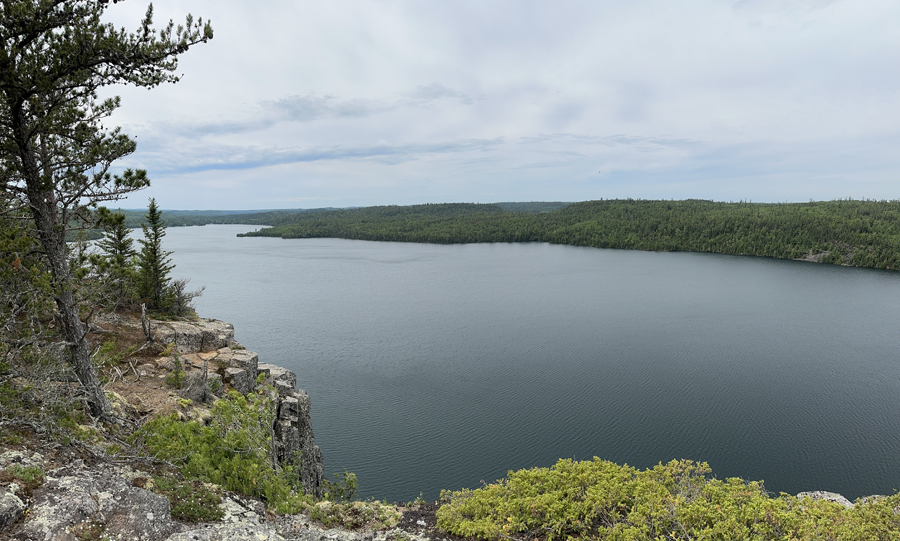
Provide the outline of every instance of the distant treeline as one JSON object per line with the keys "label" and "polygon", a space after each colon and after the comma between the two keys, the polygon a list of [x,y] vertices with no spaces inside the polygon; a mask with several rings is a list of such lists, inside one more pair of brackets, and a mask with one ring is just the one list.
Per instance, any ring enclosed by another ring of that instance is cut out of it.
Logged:
{"label": "distant treeline", "polygon": [[[163,210],[162,220],[166,227],[197,226],[212,224],[276,225],[287,222],[288,217],[307,212],[314,212],[326,210],[336,210],[330,207],[319,209],[305,209],[256,211],[238,210],[234,211],[224,210]],[[131,229],[139,229],[147,220],[145,210],[114,209],[114,213],[125,215],[125,227]],[[90,229],[83,232],[84,238],[91,240],[96,240],[102,237],[102,231],[98,229]],[[78,236],[74,231],[67,234],[67,241],[75,240]]]}
{"label": "distant treeline", "polygon": [[[306,212],[303,208],[295,210],[265,211],[242,211],[196,210],[182,211],[164,210],[162,220],[163,224],[168,227],[194,226],[214,224],[276,225],[282,216]],[[139,229],[147,220],[145,210],[113,209],[114,213],[125,215],[125,227],[129,229]],[[88,229],[80,233],[86,240],[96,240],[102,238],[102,231],[98,229]],[[67,241],[75,240],[80,235],[71,230],[67,235]]]}
{"label": "distant treeline", "polygon": [[[171,227],[204,225],[211,224],[275,225],[283,222],[285,217],[308,212],[315,212],[323,210],[335,210],[330,208],[323,209],[308,209],[257,211],[186,210],[163,210],[163,220],[166,226]],[[142,222],[146,222],[145,211],[121,209],[114,211],[125,215],[125,225],[129,228],[140,228]]]}
{"label": "distant treeline", "polygon": [[592,201],[577,203],[536,203],[516,208],[516,204],[434,204],[407,206],[385,206],[276,215],[268,217],[269,221],[239,223],[267,223],[274,226],[243,235],[291,238],[316,238],[326,237],[367,240],[440,243],[515,242],[545,242],[595,247],[660,251],[694,251],[793,259],[807,259],[828,263],[887,269],[900,269],[900,201],[843,200],[802,203],[726,203],[701,200],[661,201],[628,199]]}

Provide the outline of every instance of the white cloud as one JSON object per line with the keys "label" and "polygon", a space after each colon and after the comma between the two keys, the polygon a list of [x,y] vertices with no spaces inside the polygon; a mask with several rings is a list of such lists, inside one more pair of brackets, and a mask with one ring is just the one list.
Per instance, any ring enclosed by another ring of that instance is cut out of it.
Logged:
{"label": "white cloud", "polygon": [[[219,182],[214,206],[271,208],[272,201],[329,200],[335,206],[450,200],[588,199],[599,196],[799,200],[852,196],[896,198],[900,192],[900,166],[893,143],[900,139],[900,70],[900,4],[887,0],[797,0],[606,3],[570,1],[473,0],[309,3],[273,0],[264,7],[232,0],[165,0],[154,2],[159,16],[177,18],[189,11],[212,19],[216,39],[184,54],[178,69],[183,82],[152,90],[118,88],[124,104],[114,119],[138,138],[138,151],[121,165],[146,167],[155,182],[150,191],[168,208],[197,208],[208,181]],[[145,6],[129,2],[109,7],[115,21],[134,28]],[[149,194],[135,196],[140,205]]]}

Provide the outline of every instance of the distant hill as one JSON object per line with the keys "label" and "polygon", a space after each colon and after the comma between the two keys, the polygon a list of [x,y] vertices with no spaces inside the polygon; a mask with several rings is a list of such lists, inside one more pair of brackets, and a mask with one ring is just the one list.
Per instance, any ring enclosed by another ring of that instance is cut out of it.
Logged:
{"label": "distant hill", "polygon": [[[275,225],[282,222],[283,218],[289,215],[335,209],[330,207],[319,209],[252,210],[163,210],[163,220],[167,226],[189,226],[215,224]],[[114,211],[124,214],[126,218],[126,227],[133,228],[139,228],[145,219],[146,209],[117,209]]]}
{"label": "distant hill", "polygon": [[271,227],[242,235],[293,238],[329,237],[369,240],[440,243],[504,242],[545,242],[586,246],[661,251],[692,251],[761,256],[886,269],[900,269],[900,201],[865,201],[844,200],[802,203],[727,203],[702,200],[662,201],[628,199],[562,203],[434,204],[406,206],[385,206],[273,215],[269,217]]}

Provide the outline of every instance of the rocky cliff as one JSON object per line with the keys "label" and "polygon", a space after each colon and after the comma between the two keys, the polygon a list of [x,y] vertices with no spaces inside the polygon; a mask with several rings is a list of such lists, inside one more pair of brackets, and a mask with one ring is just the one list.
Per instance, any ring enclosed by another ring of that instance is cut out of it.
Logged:
{"label": "rocky cliff", "polygon": [[303,488],[306,493],[321,497],[324,485],[323,457],[320,448],[315,445],[310,416],[311,402],[306,390],[296,389],[297,378],[294,372],[278,366],[260,362],[257,354],[244,348],[234,340],[234,329],[232,324],[212,319],[202,319],[196,322],[173,322],[151,321],[151,332],[156,342],[168,344],[173,355],[156,360],[156,366],[171,369],[180,361],[185,377],[180,393],[182,397],[197,402],[207,402],[230,387],[244,395],[255,392],[263,385],[273,388],[276,407],[273,429],[277,459],[282,466],[289,465],[300,469]]}
{"label": "rocky cliff", "polygon": [[[144,488],[154,468],[146,471],[130,462],[92,452],[86,447],[40,442],[17,449],[0,449],[0,539],[48,540],[125,539],[161,541],[167,539],[281,539],[274,527],[267,525],[266,507],[262,502],[229,492],[224,493],[221,506],[224,516],[222,523],[187,526],[172,519],[169,499]],[[311,403],[307,392],[296,388],[296,373],[272,364],[260,363],[258,355],[235,341],[233,325],[212,319],[201,319],[195,322],[150,320],[153,351],[163,351],[163,355],[135,357],[125,372],[131,378],[126,386],[122,372],[106,386],[114,406],[123,418],[134,412],[162,414],[173,411],[191,418],[209,421],[209,410],[203,407],[232,389],[242,394],[268,392],[276,407],[272,428],[274,452],[280,465],[298,468],[304,492],[322,498],[324,486],[323,453],[315,444],[310,416]],[[140,323],[135,319],[113,315],[100,318],[97,332],[109,333],[103,326],[144,334]],[[30,467],[46,473],[43,483],[34,491],[3,472]],[[302,538],[324,538],[303,514],[291,520],[282,519],[282,527],[291,529]],[[173,373],[179,375],[178,390],[171,387]],[[127,400],[113,389],[123,392],[134,391]],[[191,409],[172,409],[180,401]]]}

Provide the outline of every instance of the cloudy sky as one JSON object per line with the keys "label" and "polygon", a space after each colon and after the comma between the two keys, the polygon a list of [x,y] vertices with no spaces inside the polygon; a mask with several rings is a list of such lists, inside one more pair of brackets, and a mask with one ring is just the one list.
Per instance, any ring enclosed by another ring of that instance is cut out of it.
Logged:
{"label": "cloudy sky", "polygon": [[[844,198],[900,199],[900,3],[895,0],[725,0],[641,1],[419,0],[415,1],[293,0],[164,0],[153,2],[158,25],[189,13],[213,20],[215,38],[180,57],[181,82],[150,90],[119,87],[112,90],[124,101],[112,120],[138,139],[138,150],[120,165],[147,169],[154,186],[131,197],[122,207],[141,208],[152,195],[167,209],[253,209],[334,207],[435,202],[570,201],[611,198],[801,201]],[[139,0],[130,0],[109,8],[106,19],[134,30],[147,6]]]}

